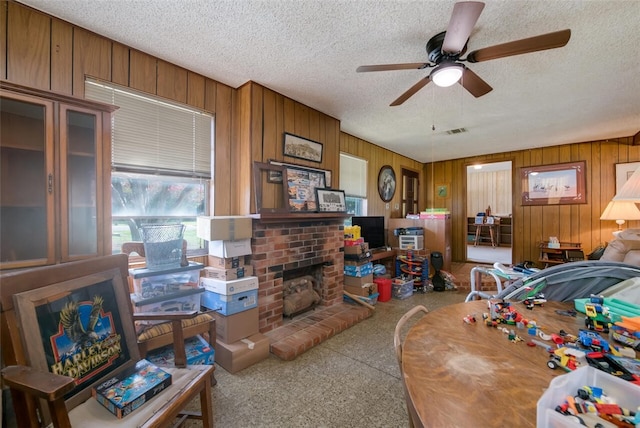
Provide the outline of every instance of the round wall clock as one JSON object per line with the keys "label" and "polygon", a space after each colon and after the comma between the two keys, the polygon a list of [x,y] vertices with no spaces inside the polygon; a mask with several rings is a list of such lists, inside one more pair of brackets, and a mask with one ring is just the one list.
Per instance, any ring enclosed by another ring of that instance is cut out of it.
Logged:
{"label": "round wall clock", "polygon": [[384,165],[380,170],[378,177],[378,191],[381,198],[384,202],[389,202],[393,197],[395,193],[396,187],[396,177],[393,168],[389,165]]}

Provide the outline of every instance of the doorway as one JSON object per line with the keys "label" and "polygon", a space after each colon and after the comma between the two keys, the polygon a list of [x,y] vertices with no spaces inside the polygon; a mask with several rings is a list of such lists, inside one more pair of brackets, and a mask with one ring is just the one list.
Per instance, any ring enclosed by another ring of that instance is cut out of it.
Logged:
{"label": "doorway", "polygon": [[402,168],[401,171],[402,182],[401,193],[401,217],[405,218],[407,214],[411,213],[415,214],[419,212],[418,198],[419,190],[419,176],[418,172]]}
{"label": "doorway", "polygon": [[466,170],[467,182],[467,231],[466,260],[472,262],[487,263],[492,264],[497,262],[507,265],[513,264],[512,255],[513,238],[512,211],[512,161],[507,161],[491,163],[468,165]]}

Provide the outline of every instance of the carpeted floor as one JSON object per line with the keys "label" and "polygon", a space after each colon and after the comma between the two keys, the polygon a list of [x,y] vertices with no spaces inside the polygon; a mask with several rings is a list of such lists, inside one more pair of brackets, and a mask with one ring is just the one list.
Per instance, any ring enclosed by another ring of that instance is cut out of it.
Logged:
{"label": "carpeted floor", "polygon": [[[215,425],[227,428],[246,427],[407,427],[408,421],[398,365],[393,348],[393,337],[395,326],[400,317],[413,306],[423,304],[431,311],[443,306],[464,301],[467,291],[445,291],[418,293],[404,300],[393,299],[387,302],[378,302],[372,316],[306,352],[292,361],[283,361],[272,355],[267,359],[235,374],[227,373],[221,366],[216,367],[217,386],[213,388]],[[200,425],[189,422],[189,427]],[[408,329],[417,318],[408,324]]]}

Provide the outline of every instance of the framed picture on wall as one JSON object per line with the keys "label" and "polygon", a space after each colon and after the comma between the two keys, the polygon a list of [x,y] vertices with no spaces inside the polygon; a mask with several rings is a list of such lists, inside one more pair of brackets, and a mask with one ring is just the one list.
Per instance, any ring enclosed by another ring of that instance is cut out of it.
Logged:
{"label": "framed picture on wall", "polygon": [[631,162],[629,163],[620,163],[615,165],[616,173],[616,194],[620,192],[621,189],[626,182],[630,177],[640,166],[640,162]]}
{"label": "framed picture on wall", "polygon": [[396,178],[395,173],[391,165],[385,165],[379,170],[378,181],[378,191],[381,198],[384,202],[388,202],[392,200],[395,193],[396,187]]}
{"label": "framed picture on wall", "polygon": [[582,204],[587,202],[585,190],[586,189],[585,176],[586,161],[579,161],[577,162],[531,167],[521,168],[522,192],[522,205],[550,205],[573,204]]}
{"label": "framed picture on wall", "polygon": [[285,132],[284,137],[283,154],[287,156],[298,158],[318,163],[322,163],[323,147],[322,143],[317,142]]}

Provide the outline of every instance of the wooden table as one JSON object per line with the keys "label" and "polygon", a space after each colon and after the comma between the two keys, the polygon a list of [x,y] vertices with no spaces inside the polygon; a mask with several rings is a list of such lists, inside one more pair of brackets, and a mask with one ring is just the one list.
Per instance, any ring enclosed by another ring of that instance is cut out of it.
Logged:
{"label": "wooden table", "polygon": [[[553,377],[566,373],[560,369],[553,370],[547,367],[548,354],[541,346],[530,347],[525,344],[531,338],[525,329],[512,328],[525,342],[511,343],[506,334],[495,328],[486,326],[482,321],[482,313],[488,312],[487,299],[445,306],[427,314],[408,331],[403,348],[403,369],[407,390],[424,425],[434,427],[498,427],[536,427],[536,403]],[[571,304],[549,302],[544,305],[528,311],[523,303],[515,304],[518,312],[529,319],[534,319],[546,334],[557,333],[563,328],[567,333],[578,335],[578,329],[584,327],[584,318],[579,313],[576,318],[557,314],[555,309],[571,309]],[[462,318],[475,312],[477,320],[476,324],[466,324]]]}
{"label": "wooden table", "polygon": [[[489,231],[490,236],[491,244],[494,247],[499,245],[499,233],[497,233],[497,224],[489,223],[475,223],[476,230],[474,242],[474,246],[477,246],[481,239],[481,235],[482,227],[487,227]],[[498,235],[496,239],[496,235]]]}

